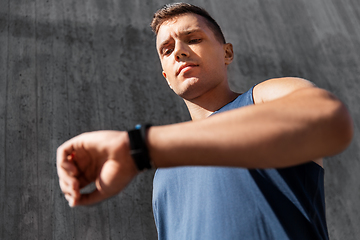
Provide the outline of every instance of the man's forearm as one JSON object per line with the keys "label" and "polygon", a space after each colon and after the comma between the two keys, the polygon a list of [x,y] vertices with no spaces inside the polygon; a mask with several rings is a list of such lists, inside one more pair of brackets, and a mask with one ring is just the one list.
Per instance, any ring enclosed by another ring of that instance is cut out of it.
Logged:
{"label": "man's forearm", "polygon": [[157,167],[167,167],[191,165],[235,166],[249,168],[262,168],[285,167],[299,164],[322,157],[336,154],[345,149],[352,139],[352,121],[346,108],[341,102],[328,92],[315,88],[309,88],[296,91],[286,97],[262,104],[245,107],[216,115],[203,120],[165,126],[151,127],[148,133],[148,144],[151,157]]}

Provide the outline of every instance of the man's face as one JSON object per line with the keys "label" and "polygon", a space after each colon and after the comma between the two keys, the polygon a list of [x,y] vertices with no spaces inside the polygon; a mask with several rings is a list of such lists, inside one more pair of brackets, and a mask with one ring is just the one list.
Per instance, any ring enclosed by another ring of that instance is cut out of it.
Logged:
{"label": "man's face", "polygon": [[189,100],[196,98],[216,87],[218,87],[222,82],[227,81],[227,65],[232,61],[232,49],[231,44],[231,56],[229,59],[229,44],[223,44],[219,42],[211,29],[207,25],[206,19],[201,16],[194,14],[184,14],[171,19],[165,22],[160,27],[157,36],[156,46],[159,55],[163,70],[163,75],[174,92],[184,99]]}

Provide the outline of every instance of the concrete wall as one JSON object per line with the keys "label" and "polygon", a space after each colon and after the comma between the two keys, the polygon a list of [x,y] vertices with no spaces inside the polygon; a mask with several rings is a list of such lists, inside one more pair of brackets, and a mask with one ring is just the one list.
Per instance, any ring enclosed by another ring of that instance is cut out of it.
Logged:
{"label": "concrete wall", "polygon": [[[55,166],[55,153],[57,146],[69,138],[82,132],[103,129],[123,130],[131,128],[135,123],[147,121],[157,124],[166,124],[189,120],[189,116],[183,103],[167,86],[161,75],[161,70],[154,46],[154,38],[148,26],[154,11],[168,1],[156,0],[16,0],[0,0],[0,239],[156,239],[151,207],[151,184],[153,171],[138,176],[125,191],[112,199],[90,208],[69,208],[59,189]],[[265,79],[282,76],[299,76],[313,81],[320,87],[330,90],[347,104],[355,120],[355,138],[350,147],[342,154],[330,158],[325,163],[326,198],[328,226],[331,239],[354,239],[360,235],[359,192],[359,116],[360,30],[360,3],[355,0],[330,1],[326,0],[272,0],[266,1],[244,0],[204,1],[199,0],[190,2],[206,7],[223,28],[228,41],[234,44],[236,55],[230,70],[231,86],[237,91],[242,91]]]}

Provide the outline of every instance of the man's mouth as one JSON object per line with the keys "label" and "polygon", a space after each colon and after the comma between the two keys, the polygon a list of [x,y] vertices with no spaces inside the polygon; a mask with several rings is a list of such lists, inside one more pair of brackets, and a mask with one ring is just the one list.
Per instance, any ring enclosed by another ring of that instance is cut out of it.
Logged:
{"label": "man's mouth", "polygon": [[200,66],[195,64],[189,63],[185,63],[187,64],[184,64],[179,67],[177,73],[176,71],[176,76],[180,74],[182,71],[186,71],[194,67]]}

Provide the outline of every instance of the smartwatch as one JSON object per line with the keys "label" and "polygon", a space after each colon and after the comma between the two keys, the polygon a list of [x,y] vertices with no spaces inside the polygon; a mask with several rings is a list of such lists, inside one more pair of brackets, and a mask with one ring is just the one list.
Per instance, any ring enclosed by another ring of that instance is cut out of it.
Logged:
{"label": "smartwatch", "polygon": [[151,161],[149,155],[146,143],[146,138],[147,130],[153,125],[149,124],[139,124],[135,126],[135,128],[129,131],[128,132],[129,139],[130,143],[130,153],[139,171],[141,171],[145,169],[151,169],[152,167]]}

